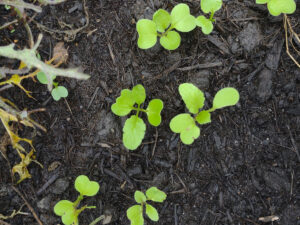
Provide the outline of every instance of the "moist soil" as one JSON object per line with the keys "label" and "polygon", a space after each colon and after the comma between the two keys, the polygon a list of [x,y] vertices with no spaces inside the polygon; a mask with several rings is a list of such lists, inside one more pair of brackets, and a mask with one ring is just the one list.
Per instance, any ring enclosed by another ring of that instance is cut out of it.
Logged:
{"label": "moist soil", "polygon": [[[31,91],[35,100],[29,98],[17,87],[1,91],[1,96],[13,101],[21,109],[46,108],[45,112],[35,113],[32,118],[47,128],[47,133],[25,129],[19,131],[20,136],[33,138],[37,159],[43,168],[32,162],[29,167],[32,178],[24,181],[16,186],[44,225],[61,224],[60,218],[54,215],[53,207],[57,201],[64,199],[75,201],[77,193],[73,186],[76,176],[84,174],[101,185],[99,194],[85,199],[82,204],[95,205],[96,209],[85,210],[79,217],[80,223],[87,225],[102,214],[111,216],[111,224],[120,225],[130,224],[125,211],[135,203],[133,197],[135,190],[143,190],[155,185],[169,195],[164,203],[153,204],[158,210],[160,217],[158,223],[151,222],[145,215],[145,224],[206,225],[273,224],[300,225],[300,102],[300,70],[286,53],[283,17],[270,17],[265,5],[256,5],[254,1],[224,1],[222,9],[216,13],[216,24],[213,32],[208,37],[198,28],[188,33],[181,33],[181,45],[176,51],[167,51],[158,45],[148,50],[142,50],[137,47],[136,21],[141,18],[150,18],[155,10],[163,8],[169,11],[180,1],[134,0],[130,1],[110,0],[70,0],[65,3],[44,7],[42,13],[26,12],[35,40],[40,32],[45,36],[38,50],[44,60],[50,59],[55,45],[62,40],[70,53],[65,67],[78,67],[92,76],[87,81],[59,78],[58,82],[69,89],[69,96],[57,102],[52,99],[46,86],[29,80],[23,82],[25,88]],[[213,112],[212,123],[201,126],[201,136],[191,145],[182,145],[178,135],[171,132],[169,122],[176,115],[187,111],[178,93],[178,85],[185,82],[193,83],[204,91],[206,99],[205,109],[211,106],[213,97],[220,88],[231,86],[239,90],[241,96],[238,105]],[[137,84],[143,84],[147,92],[146,106],[152,98],[161,98],[164,103],[161,125],[155,128],[148,124],[145,137],[141,146],[136,151],[128,151],[122,144],[122,127],[126,118],[116,117],[109,108],[123,88],[131,88]],[[25,204],[23,199],[11,188],[13,184],[6,160],[0,155],[0,213],[7,216]],[[0,31],[1,46],[15,42],[17,47],[21,49],[27,46],[27,34],[21,23]],[[25,206],[21,209],[26,215],[17,215],[1,224],[21,225],[38,224],[29,208]],[[296,33],[300,33],[300,9],[289,18]],[[1,24],[14,20],[14,15],[0,6]],[[199,1],[185,1],[195,16],[200,14]],[[15,151],[8,147],[8,157],[12,166],[20,160]],[[14,60],[0,58],[1,66],[17,66]],[[68,35],[72,30],[86,26],[74,35]],[[299,56],[290,46],[292,55],[300,62]],[[300,49],[299,43],[294,42],[295,47]],[[1,127],[2,136],[5,130]]]}

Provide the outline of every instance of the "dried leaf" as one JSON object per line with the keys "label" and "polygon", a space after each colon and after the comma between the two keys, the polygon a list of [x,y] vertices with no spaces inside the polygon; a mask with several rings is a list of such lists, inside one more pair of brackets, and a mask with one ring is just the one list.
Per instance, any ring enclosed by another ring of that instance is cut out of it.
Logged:
{"label": "dried leaf", "polygon": [[69,54],[68,56],[68,51],[64,46],[64,42],[58,42],[55,46],[53,50],[53,55],[54,61],[52,61],[56,64],[58,64],[65,63],[67,61]]}
{"label": "dried leaf", "polygon": [[264,223],[273,222],[279,220],[279,217],[275,215],[270,215],[272,216],[261,217],[260,216],[259,221],[266,222]]}

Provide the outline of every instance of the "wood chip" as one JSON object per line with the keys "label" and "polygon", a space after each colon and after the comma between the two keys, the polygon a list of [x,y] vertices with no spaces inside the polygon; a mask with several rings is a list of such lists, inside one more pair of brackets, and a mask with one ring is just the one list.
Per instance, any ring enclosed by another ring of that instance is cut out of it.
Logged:
{"label": "wood chip", "polygon": [[273,222],[279,220],[279,217],[275,215],[270,215],[272,216],[261,217],[260,216],[259,221],[265,222],[265,223],[269,222]]}

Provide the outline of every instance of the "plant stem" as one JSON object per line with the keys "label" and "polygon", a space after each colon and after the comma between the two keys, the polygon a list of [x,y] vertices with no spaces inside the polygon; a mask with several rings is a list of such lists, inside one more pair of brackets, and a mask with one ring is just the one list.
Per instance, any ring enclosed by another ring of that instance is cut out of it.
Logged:
{"label": "plant stem", "polygon": [[93,222],[88,225],[95,225],[100,221],[104,219],[105,219],[105,215],[101,215],[101,216],[97,218],[93,221],[91,221]]}
{"label": "plant stem", "polygon": [[215,20],[213,18],[215,12],[213,10],[210,15],[210,16],[209,20],[213,22],[215,22]]}

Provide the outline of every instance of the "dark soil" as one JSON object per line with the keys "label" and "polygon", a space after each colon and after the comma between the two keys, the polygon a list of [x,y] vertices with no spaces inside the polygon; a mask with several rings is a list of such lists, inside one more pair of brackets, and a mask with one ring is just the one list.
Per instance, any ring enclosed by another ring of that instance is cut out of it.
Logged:
{"label": "dark soil", "polygon": [[[69,89],[69,98],[54,102],[45,87],[28,79],[23,85],[33,92],[36,101],[27,98],[25,94],[16,87],[0,93],[23,109],[46,108],[46,112],[35,114],[34,118],[48,129],[46,134],[39,130],[33,140],[37,151],[37,160],[43,164],[43,169],[33,163],[28,168],[33,177],[17,185],[44,225],[60,224],[60,218],[54,215],[53,206],[61,199],[76,200],[77,194],[72,184],[78,175],[84,174],[101,184],[100,192],[96,197],[84,199],[84,203],[97,206],[97,209],[84,211],[80,216],[80,224],[88,225],[91,221],[104,213],[112,214],[112,224],[121,225],[130,224],[125,212],[134,202],[133,195],[135,190],[145,190],[151,186],[156,186],[169,194],[164,204],[154,204],[160,215],[160,222],[154,223],[147,218],[145,224],[206,225],[273,224],[300,225],[300,70],[286,54],[282,17],[270,17],[265,6],[254,5],[254,1],[224,1],[223,8],[216,15],[217,21],[213,34],[204,36],[199,28],[187,34],[181,33],[182,43],[178,50],[170,52],[159,46],[146,50],[138,49],[135,22],[140,18],[150,17],[157,8],[164,8],[169,11],[180,1],[106,0],[86,0],[89,22],[88,26],[77,34],[73,41],[63,33],[49,32],[37,26],[37,22],[51,29],[60,31],[70,29],[67,25],[62,27],[62,22],[70,24],[72,29],[83,26],[87,21],[82,0],[70,0],[65,3],[46,7],[30,23],[35,39],[41,31],[45,36],[39,49],[43,59],[49,59],[57,41],[64,41],[69,53],[68,67],[78,66],[91,75],[90,80],[82,81],[59,78],[60,83]],[[192,146],[183,145],[178,136],[172,133],[168,125],[172,117],[187,110],[178,93],[178,85],[189,81],[205,91],[207,108],[211,104],[213,96],[219,89],[229,86],[237,88],[241,95],[239,105],[214,112],[211,123],[201,127],[201,135]],[[123,88],[129,88],[138,83],[145,85],[148,99],[159,98],[164,101],[163,122],[158,128],[148,126],[143,144],[135,151],[127,151],[122,144],[122,126],[125,120],[112,114],[110,107]],[[0,213],[6,215],[19,208],[25,203],[13,189],[8,164],[0,155]],[[27,36],[21,23],[13,34],[7,29],[0,31],[1,45],[5,45],[16,39],[19,48],[26,46]],[[6,221],[10,225],[38,224],[26,206],[22,209],[28,215],[18,215]],[[300,33],[300,9],[289,17],[296,32]],[[1,24],[13,20],[13,16],[1,6]],[[193,16],[200,13],[199,1],[184,1],[190,5]],[[9,149],[10,164],[15,164],[19,160],[14,150]],[[259,217],[278,216],[279,220],[267,223],[261,222]],[[13,61],[0,58],[0,65],[13,65]],[[29,18],[35,14],[28,11]]]}

